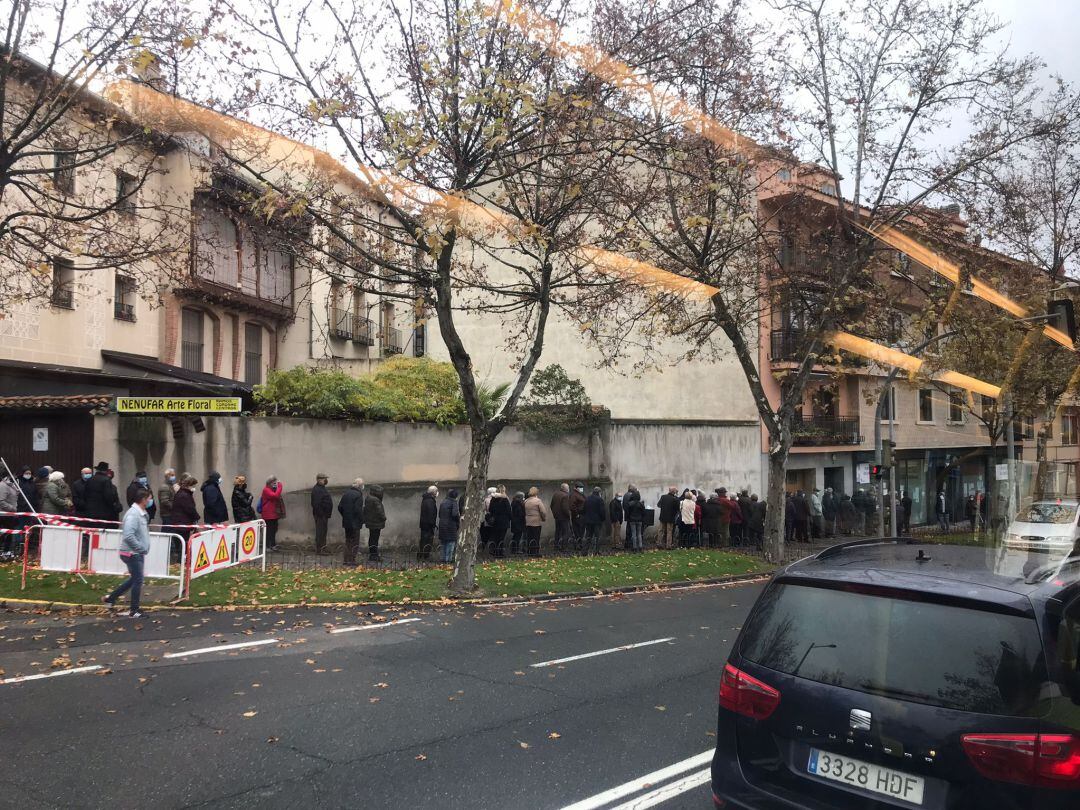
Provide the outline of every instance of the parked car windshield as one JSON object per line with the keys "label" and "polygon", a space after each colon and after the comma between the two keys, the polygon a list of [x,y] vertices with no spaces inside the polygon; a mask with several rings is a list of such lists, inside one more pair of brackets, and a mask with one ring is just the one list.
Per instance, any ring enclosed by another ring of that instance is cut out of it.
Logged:
{"label": "parked car windshield", "polygon": [[1077,504],[1050,502],[1036,502],[1029,507],[1025,519],[1028,523],[1062,524],[1069,524],[1075,521],[1077,510]]}
{"label": "parked car windshield", "polygon": [[919,703],[972,712],[1021,716],[1036,715],[1037,696],[1045,677],[1039,664],[1041,645],[1035,621],[1021,616],[816,587],[782,584],[769,589],[747,627],[741,646],[742,656],[765,667],[815,681]]}

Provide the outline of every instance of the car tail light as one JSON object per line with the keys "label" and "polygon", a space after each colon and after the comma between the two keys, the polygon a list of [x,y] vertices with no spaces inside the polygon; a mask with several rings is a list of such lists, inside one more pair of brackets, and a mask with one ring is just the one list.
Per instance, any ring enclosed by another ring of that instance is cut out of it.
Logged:
{"label": "car tail light", "polygon": [[726,663],[720,684],[719,701],[722,707],[741,715],[755,719],[764,719],[770,716],[779,704],[781,695],[779,691],[733,666]]}
{"label": "car tail light", "polygon": [[962,744],[965,752],[977,770],[985,777],[996,780],[1037,786],[1076,789],[1080,780],[1080,738],[1067,734],[969,734],[962,737]]}

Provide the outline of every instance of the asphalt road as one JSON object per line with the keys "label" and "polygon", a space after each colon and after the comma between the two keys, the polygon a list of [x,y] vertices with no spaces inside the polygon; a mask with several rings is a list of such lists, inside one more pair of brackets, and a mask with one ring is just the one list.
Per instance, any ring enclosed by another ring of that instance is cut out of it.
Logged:
{"label": "asphalt road", "polygon": [[[758,583],[512,607],[369,611],[291,610],[233,613],[154,613],[143,619],[0,613],[0,808],[70,807],[511,808],[709,808],[712,802],[702,776],[714,739],[720,669],[740,625],[762,586]],[[667,777],[642,778],[674,764]]]}

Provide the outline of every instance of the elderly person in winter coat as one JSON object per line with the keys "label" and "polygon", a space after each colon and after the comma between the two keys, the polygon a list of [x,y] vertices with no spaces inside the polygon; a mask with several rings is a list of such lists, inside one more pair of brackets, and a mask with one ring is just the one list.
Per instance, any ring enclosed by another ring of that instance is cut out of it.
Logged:
{"label": "elderly person in winter coat", "polygon": [[49,476],[49,481],[45,490],[42,506],[42,512],[49,514],[65,515],[71,513],[73,506],[71,491],[65,480],[64,473],[60,471],[53,471]]}
{"label": "elderly person in winter coat", "polygon": [[284,497],[284,487],[276,475],[268,478],[262,492],[257,508],[262,518],[266,523],[266,545],[268,550],[276,550],[276,537],[279,520],[285,517]]}
{"label": "elderly person in winter coat", "polygon": [[500,485],[492,496],[487,510],[490,517],[490,529],[489,538],[493,545],[494,556],[501,558],[506,556],[506,549],[505,544],[506,534],[510,527],[512,515],[512,508],[507,494],[505,485]]}
{"label": "elderly person in winter coat", "polygon": [[201,488],[204,508],[204,516],[207,523],[228,523],[228,507],[220,488],[221,475],[215,471],[211,471]]}
{"label": "elderly person in winter coat", "polygon": [[511,537],[509,550],[511,554],[519,554],[525,551],[523,539],[525,528],[525,510],[524,505],[525,493],[517,491],[511,501],[511,521],[510,525]]}
{"label": "elderly person in winter coat", "polygon": [[643,551],[643,528],[646,515],[646,510],[639,492],[635,485],[629,484],[623,500],[623,510],[627,525],[626,548],[638,554]]}
{"label": "elderly person in winter coat", "polygon": [[86,517],[102,521],[117,521],[122,509],[117,490],[109,475],[109,464],[103,461],[96,465],[94,474],[86,483],[83,489]]}
{"label": "elderly person in winter coat", "polygon": [[181,476],[180,485],[174,496],[173,503],[172,521],[175,527],[174,531],[186,540],[191,533],[191,526],[201,523],[201,517],[196,508],[193,491],[198,482],[194,476],[185,473]]}
{"label": "elderly person in winter coat", "polygon": [[582,512],[582,517],[584,528],[583,552],[587,554],[597,554],[599,549],[599,541],[601,530],[607,516],[607,505],[602,496],[600,487],[594,487],[590,495],[585,500]]}
{"label": "elderly person in winter coat", "polygon": [[419,524],[420,532],[420,542],[417,556],[418,560],[428,560],[434,543],[434,537],[438,522],[438,488],[433,485],[428,487],[421,499]]}
{"label": "elderly person in winter coat", "polygon": [[621,528],[624,521],[623,497],[622,493],[616,493],[612,499],[608,504],[608,516],[611,526],[611,543],[613,550],[622,547]]}
{"label": "elderly person in winter coat", "polygon": [[364,501],[363,514],[363,522],[369,530],[368,543],[368,556],[369,562],[380,562],[382,559],[379,553],[379,541],[381,532],[386,526],[386,516],[383,501],[383,488],[378,485],[371,485]]}
{"label": "elderly person in winter coat", "polygon": [[317,555],[323,555],[327,553],[325,549],[327,538],[329,520],[333,514],[333,499],[327,487],[329,477],[323,473],[317,473],[316,482],[310,493],[311,510],[315,526],[315,550]]}
{"label": "elderly person in winter coat", "polygon": [[[550,503],[550,512],[555,524],[554,550],[559,551],[565,550],[571,533],[571,515],[569,499],[569,484],[563,483],[552,496]],[[527,527],[531,524],[526,523]]]}
{"label": "elderly person in winter coat", "polygon": [[450,489],[446,497],[438,507],[438,535],[441,548],[441,562],[446,563],[453,562],[460,524],[461,515],[458,490]]}
{"label": "elderly person in winter coat", "polygon": [[356,557],[359,547],[359,534],[363,524],[363,506],[364,500],[363,479],[357,477],[352,485],[340,498],[337,509],[341,515],[345,538],[344,559],[344,564],[350,566],[358,565]]}
{"label": "elderly person in winter coat", "polygon": [[256,514],[252,504],[253,500],[253,494],[247,490],[246,475],[237,475],[234,479],[234,487],[231,494],[231,501],[234,522],[241,523],[256,520]]}
{"label": "elderly person in winter coat", "polygon": [[525,533],[528,556],[540,557],[540,538],[542,527],[548,517],[548,512],[539,496],[539,489],[534,486],[529,489],[528,498],[524,501],[525,519]]}

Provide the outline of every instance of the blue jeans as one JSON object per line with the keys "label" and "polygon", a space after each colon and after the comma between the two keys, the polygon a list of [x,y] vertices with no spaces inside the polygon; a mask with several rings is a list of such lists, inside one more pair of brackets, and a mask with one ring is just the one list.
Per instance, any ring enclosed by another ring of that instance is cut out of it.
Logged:
{"label": "blue jeans", "polygon": [[456,545],[456,541],[445,541],[441,543],[442,554],[441,557],[443,563],[453,563]]}
{"label": "blue jeans", "polygon": [[139,611],[141,593],[144,577],[144,555],[140,554],[120,555],[129,570],[129,578],[114,590],[107,598],[110,603],[115,604],[118,599],[129,590],[131,591],[130,604],[130,613],[133,614]]}
{"label": "blue jeans", "polygon": [[642,550],[642,533],[643,524],[640,522],[628,522],[627,527],[628,531],[627,546],[635,550]]}

